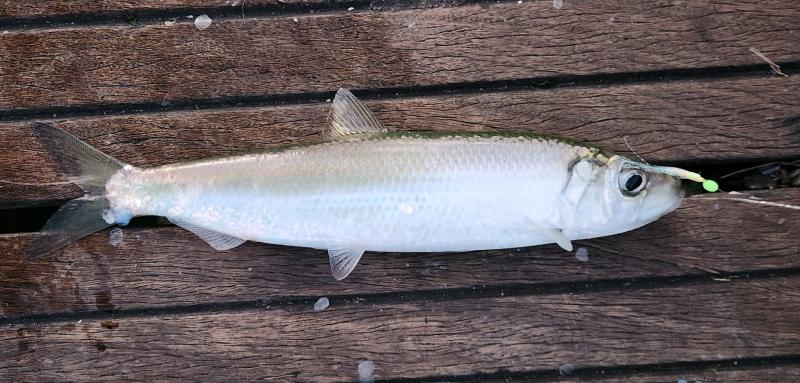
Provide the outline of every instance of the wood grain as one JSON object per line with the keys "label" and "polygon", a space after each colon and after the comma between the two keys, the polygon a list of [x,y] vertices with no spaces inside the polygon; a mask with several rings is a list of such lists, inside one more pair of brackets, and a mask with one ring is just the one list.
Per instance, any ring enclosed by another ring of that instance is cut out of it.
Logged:
{"label": "wood grain", "polygon": [[[609,369],[605,374],[590,375],[582,377],[564,377],[557,379],[541,379],[546,382],[555,381],[562,383],[594,382],[609,383],[676,383],[681,379],[693,383],[746,383],[759,382],[792,383],[800,380],[800,366],[794,365],[768,365],[740,367],[736,366],[722,367],[713,366],[701,371],[696,371],[677,368],[662,368],[645,372],[629,374],[616,374]],[[530,379],[504,379],[504,383],[527,383],[533,381]]]}
{"label": "wood grain", "polygon": [[190,99],[206,99],[332,91],[342,86],[355,89],[403,87],[563,75],[612,73],[764,63],[747,49],[754,46],[776,62],[799,60],[800,3],[792,0],[751,1],[743,0],[719,0],[704,2],[615,2],[597,0],[566,3],[564,9],[555,9],[550,1],[489,3],[457,7],[383,12],[351,12],[291,17],[220,20],[203,32],[190,24],[129,26],[105,26],[11,31],[0,38],[0,109],[24,109],[93,104],[159,102]]}
{"label": "wood grain", "polygon": [[[707,81],[680,81],[667,83],[565,88],[389,99],[367,103],[386,126],[396,130],[523,130],[559,135],[588,142],[611,151],[634,157],[625,144],[624,136],[642,157],[655,162],[704,162],[729,160],[746,161],[780,158],[800,158],[800,98],[793,96],[794,90],[800,88],[800,76],[747,78]],[[137,166],[152,166],[213,156],[241,154],[267,147],[318,141],[330,104],[320,103],[273,107],[262,107],[52,120],[53,125],[66,129],[113,156]],[[28,122],[0,123],[0,180],[40,183],[61,181],[57,168],[31,134]],[[0,183],[0,206],[22,206],[78,197],[82,194],[75,186],[15,186]]]}
{"label": "wood grain", "polygon": [[[25,263],[20,256],[34,234],[0,235],[0,315],[13,316],[47,313],[179,306],[205,303],[348,294],[368,294],[462,288],[487,285],[508,286],[597,281],[621,278],[649,278],[721,272],[725,273],[800,268],[797,250],[800,246],[800,219],[786,209],[733,201],[689,199],[679,210],[644,228],[621,235],[576,243],[576,247],[587,247],[590,260],[584,263],[555,246],[479,252],[414,254],[368,253],[350,277],[341,283],[331,278],[327,255],[324,251],[250,243],[230,251],[217,252],[193,235],[178,228],[124,229],[124,240],[117,246],[109,245],[109,231],[100,232],[36,263]],[[757,194],[771,201],[800,205],[800,190],[790,189]]]}
{"label": "wood grain", "polygon": [[800,292],[800,276],[745,280],[732,283],[685,285],[646,289],[625,289],[574,294],[562,294],[382,304],[357,303],[334,305],[322,312],[314,312],[311,305],[273,308],[250,311],[95,319],[0,329],[0,375],[4,380],[197,379],[208,381],[254,380],[261,379],[326,382],[356,380],[358,361],[372,360],[376,367],[374,376],[378,379],[457,375],[503,371],[518,372],[556,369],[567,362],[580,366],[610,366],[787,355],[800,353]]}
{"label": "wood grain", "polygon": [[[630,155],[625,139],[648,161],[694,164],[800,158],[800,77],[767,77],[767,66],[747,49],[756,48],[777,62],[800,62],[800,3],[788,0],[714,0],[702,2],[567,1],[559,10],[549,1],[502,2],[420,1],[448,8],[412,9],[345,0],[247,0],[244,8],[261,7],[242,18],[223,0],[8,1],[0,0],[0,34],[0,115],[0,164],[0,181],[51,182],[62,180],[53,163],[29,133],[30,116],[62,115],[83,116],[107,105],[128,115],[44,119],[135,166],[150,166],[319,140],[329,105],[321,101],[338,87],[378,90],[380,100],[368,100],[380,120],[394,130],[524,130],[561,135]],[[98,232],[37,263],[22,262],[21,254],[36,233],[0,234],[0,381],[176,381],[355,381],[358,361],[374,360],[377,379],[444,381],[459,378],[530,381],[525,376],[560,382],[793,381],[800,379],[800,256],[800,218],[791,210],[730,200],[690,199],[678,211],[642,229],[616,236],[575,243],[589,250],[588,263],[553,246],[452,254],[368,254],[346,282],[333,281],[324,251],[250,243],[228,252],[216,252],[187,231],[168,226],[124,229],[122,243],[110,244],[108,231]],[[0,208],[56,203],[82,194],[72,186],[11,186],[0,183]],[[205,10],[215,19],[210,29],[199,32],[187,18],[168,26],[163,21]],[[755,193],[768,201],[800,205],[800,188]],[[721,67],[725,74],[701,79],[715,67],[764,65],[764,76]],[[557,377],[558,367],[567,362],[581,369],[576,377]],[[210,109],[153,113],[157,105],[186,109],[195,102]],[[311,306],[319,295],[331,298],[331,308],[316,313]],[[484,92],[480,84],[508,80],[509,88]],[[121,16],[143,14],[143,24],[123,25]],[[306,103],[276,106],[263,104],[314,98]],[[302,4],[321,12],[300,14]],[[279,13],[286,2],[295,13]],[[555,88],[542,90],[542,78]],[[352,2],[360,10],[344,11]]]}
{"label": "wood grain", "polygon": [[131,12],[151,12],[160,10],[222,8],[229,7],[235,3],[239,6],[251,7],[255,6],[293,4],[319,4],[340,2],[336,0],[205,0],[108,0],[101,1],[93,0],[38,0],[35,5],[26,2],[11,0],[0,0],[0,18],[23,18],[86,14],[92,13]]}

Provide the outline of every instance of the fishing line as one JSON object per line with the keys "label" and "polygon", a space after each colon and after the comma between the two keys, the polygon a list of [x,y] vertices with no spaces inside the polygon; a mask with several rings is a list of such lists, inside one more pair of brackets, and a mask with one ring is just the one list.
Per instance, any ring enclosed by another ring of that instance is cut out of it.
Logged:
{"label": "fishing line", "polygon": [[629,143],[627,139],[627,136],[623,136],[623,140],[628,149],[640,160],[644,163],[648,165],[650,165],[647,161],[640,156],[632,147]]}
{"label": "fishing line", "polygon": [[795,210],[800,210],[800,206],[788,204],[766,201],[755,199],[757,197],[749,196],[749,198],[727,197],[715,197],[697,196],[693,196],[689,198],[696,199],[719,200],[730,200],[743,202],[768,206],[785,208]]}
{"label": "fishing line", "polygon": [[771,165],[777,164],[785,166],[791,166],[800,164],[800,159],[795,161],[788,162],[782,161],[776,161],[758,165],[735,171],[724,175],[719,177],[721,179],[727,178],[731,176],[752,170],[754,170]]}

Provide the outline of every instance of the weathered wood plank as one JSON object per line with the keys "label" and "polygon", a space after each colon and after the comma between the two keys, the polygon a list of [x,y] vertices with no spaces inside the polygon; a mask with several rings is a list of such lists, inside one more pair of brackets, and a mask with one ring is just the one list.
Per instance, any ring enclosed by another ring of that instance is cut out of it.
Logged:
{"label": "weathered wood plank", "polygon": [[[701,274],[707,271],[739,272],[800,267],[797,251],[800,246],[800,219],[786,209],[731,201],[690,199],[677,211],[642,229],[621,235],[576,243],[576,247],[587,247],[590,259],[587,263],[579,262],[573,255],[554,246],[467,253],[396,254],[368,253],[350,277],[341,283],[331,278],[326,252],[322,251],[249,243],[228,252],[217,252],[189,233],[177,228],[141,229],[123,229],[124,239],[118,246],[109,245],[109,231],[98,233],[36,263],[23,262],[20,255],[34,234],[0,236],[0,315],[16,316],[43,313],[160,307],[216,302],[259,300],[273,298],[413,291],[478,286],[593,281],[620,278],[657,277]],[[800,189],[758,193],[769,201],[800,204]]]}
{"label": "weathered wood plank", "polygon": [[184,9],[200,9],[216,7],[220,8],[233,5],[250,7],[254,6],[290,4],[317,4],[338,2],[334,0],[223,0],[118,0],[108,1],[86,0],[73,0],[69,1],[57,0],[38,0],[35,4],[12,0],[1,0],[0,5],[0,17],[7,18],[22,18],[41,17],[95,13],[156,11],[161,10]]}
{"label": "weathered wood plank", "polygon": [[[615,152],[633,156],[625,145],[624,136],[640,155],[651,161],[710,161],[800,157],[800,98],[792,96],[793,90],[800,88],[800,76],[703,81],[682,81],[666,83],[551,89],[382,100],[368,103],[387,127],[398,130],[524,130],[560,135],[589,142]],[[330,103],[285,106],[174,112],[169,113],[53,120],[53,124],[69,131],[117,158],[137,166],[150,166],[219,155],[232,155],[277,145],[294,144],[319,140]],[[21,182],[52,182],[62,180],[43,149],[32,136],[27,122],[0,123],[0,179]],[[0,183],[0,206],[33,204],[37,201],[60,200],[81,196],[75,186],[20,187]]]}
{"label": "weathered wood plank", "polygon": [[[645,383],[676,383],[682,379],[687,382],[696,383],[745,383],[760,382],[791,383],[800,381],[800,366],[794,365],[772,365],[765,363],[765,365],[741,367],[712,367],[699,372],[691,371],[683,371],[679,368],[650,371],[632,374],[613,374],[609,371],[608,375],[594,375],[574,378],[564,377],[551,380],[561,383],[595,382],[608,383],[628,383],[632,382]],[[505,383],[526,383],[532,381],[529,379],[505,379]]]}
{"label": "weathered wood plank", "polygon": [[501,370],[514,372],[554,369],[567,362],[580,366],[607,366],[775,356],[800,353],[800,276],[744,280],[731,283],[688,285],[647,289],[625,289],[577,294],[562,294],[382,304],[343,304],[317,313],[310,307],[283,307],[253,311],[113,318],[41,325],[9,326],[0,330],[0,376],[13,381],[32,380],[161,379],[170,380],[202,377],[203,381],[268,379],[324,382],[356,380],[358,361],[373,360],[376,378],[413,378],[495,372]]}
{"label": "weathered wood plank", "polygon": [[555,9],[550,1],[489,3],[459,7],[385,12],[341,13],[280,18],[220,20],[203,32],[188,24],[73,28],[15,31],[0,36],[0,109],[39,108],[104,103],[131,103],[328,91],[344,86],[355,89],[415,86],[573,74],[592,74],[764,63],[747,49],[754,46],[775,61],[800,60],[798,41],[800,3],[792,0],[750,1],[744,0],[676,3],[671,1],[646,2],[593,0],[569,3],[564,9]]}

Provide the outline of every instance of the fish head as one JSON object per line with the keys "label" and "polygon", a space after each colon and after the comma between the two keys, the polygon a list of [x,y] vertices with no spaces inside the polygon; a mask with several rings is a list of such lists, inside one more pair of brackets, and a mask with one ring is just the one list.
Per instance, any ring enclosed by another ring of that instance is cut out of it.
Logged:
{"label": "fish head", "polygon": [[570,232],[570,237],[577,239],[591,238],[616,234],[635,229],[654,221],[674,210],[679,206],[684,196],[682,185],[682,178],[686,178],[683,170],[674,168],[658,167],[630,160],[620,156],[614,156],[610,158],[578,158],[570,168],[567,184],[561,197],[561,227]]}
{"label": "fish head", "polygon": [[666,173],[662,169],[673,169],[669,168],[656,167],[617,156],[610,159],[607,166],[605,189],[605,199],[611,211],[611,220],[624,227],[636,228],[647,224],[675,210],[680,204],[684,196],[681,177]]}

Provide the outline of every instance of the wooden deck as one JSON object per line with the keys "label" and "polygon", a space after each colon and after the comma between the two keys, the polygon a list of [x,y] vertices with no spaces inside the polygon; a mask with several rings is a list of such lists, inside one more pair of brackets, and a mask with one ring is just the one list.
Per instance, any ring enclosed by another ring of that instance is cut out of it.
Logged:
{"label": "wooden deck", "polygon": [[[282,381],[329,382],[359,381],[358,363],[373,361],[376,382],[482,381],[635,382],[797,382],[800,378],[800,221],[797,210],[728,200],[688,199],[679,210],[642,229],[616,236],[575,243],[589,251],[587,263],[554,246],[452,254],[367,254],[347,281],[333,281],[325,252],[253,243],[218,253],[190,233],[154,219],[137,219],[116,242],[106,229],[40,261],[24,263],[20,255],[52,211],[81,192],[74,186],[0,186],[0,381]],[[566,1],[558,10],[553,1],[389,0],[245,0],[232,8],[225,0],[67,1],[45,0],[33,3],[0,0],[0,180],[43,184],[63,179],[29,129],[32,121],[45,121],[74,133],[105,152],[133,165],[146,166],[319,140],[331,97],[338,87],[348,87],[365,100],[387,127],[398,130],[523,130],[564,135],[633,157],[625,141],[649,161],[676,164],[716,175],[772,160],[800,160],[800,2],[792,0],[634,1]],[[746,192],[766,201],[800,205],[800,187]],[[211,27],[200,32],[186,16],[207,13],[213,20]],[[776,74],[749,48],[755,48],[780,65],[787,78]],[[320,296],[331,300],[324,312],[312,308]]]}

